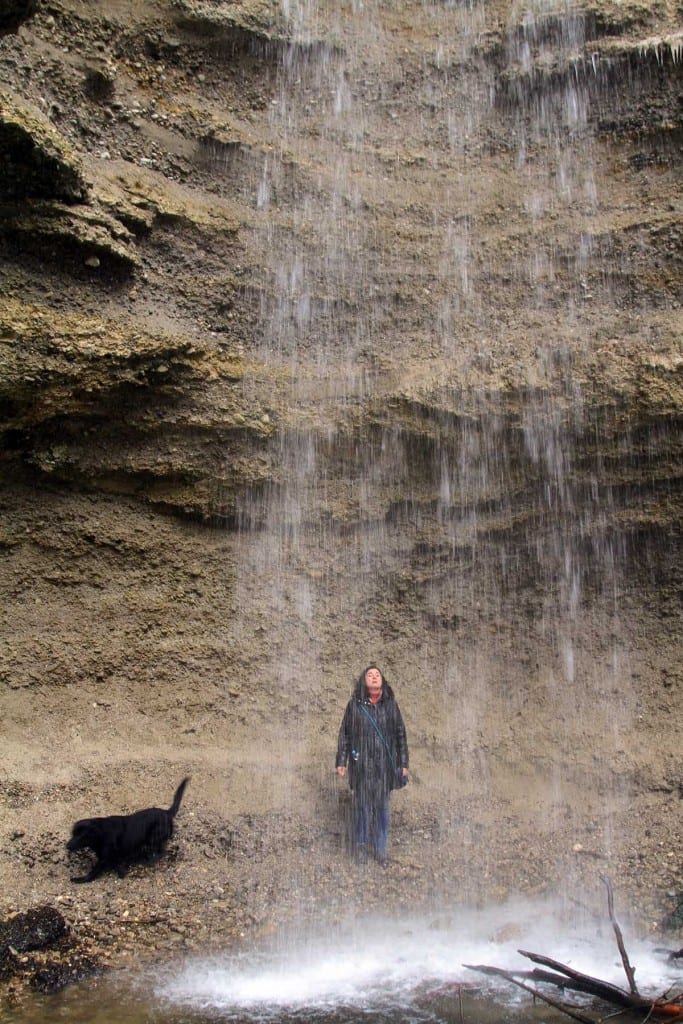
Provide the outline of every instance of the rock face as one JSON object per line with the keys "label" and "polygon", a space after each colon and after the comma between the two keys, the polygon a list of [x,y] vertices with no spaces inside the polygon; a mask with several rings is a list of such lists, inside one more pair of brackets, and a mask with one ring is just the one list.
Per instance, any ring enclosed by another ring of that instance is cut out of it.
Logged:
{"label": "rock face", "polygon": [[[413,884],[414,899],[489,898],[592,882],[596,864],[576,849],[607,860],[647,928],[666,910],[661,893],[676,893],[679,845],[681,414],[681,36],[677,6],[602,1],[564,8],[533,2],[427,3],[297,4],[62,0],[45,6],[0,42],[0,280],[0,429],[3,471],[0,582],[9,628],[0,653],[10,786],[0,848],[9,872],[6,900],[22,898],[27,859],[50,897],[67,871],[63,856],[37,858],[10,835],[61,828],[82,814],[147,804],[147,785],[192,769],[198,822],[255,814],[264,856],[250,848],[249,869],[284,891],[311,834],[309,891],[325,891],[324,863],[338,854],[330,781],[321,782],[353,676],[375,659],[396,683],[413,748],[415,784],[403,795],[396,839],[424,870]],[[263,823],[286,804],[288,861],[274,870],[275,837]]]}
{"label": "rock face", "polygon": [[[127,493],[143,491],[153,504],[201,517],[208,515],[210,496],[206,481],[208,465],[213,464],[213,484],[220,478],[227,484],[233,468],[224,466],[224,452],[250,428],[239,390],[243,374],[237,361],[214,354],[209,360],[206,350],[186,337],[143,334],[131,324],[64,315],[37,305],[9,301],[0,305],[0,376],[0,400],[3,410],[3,436],[6,465],[30,467],[44,474]],[[253,435],[266,437],[270,429],[262,422],[251,427]],[[215,384],[216,392],[208,410],[199,411]],[[206,442],[196,435],[189,444],[187,435],[194,431],[207,433]],[[227,497],[224,510],[234,510],[234,499]]]}

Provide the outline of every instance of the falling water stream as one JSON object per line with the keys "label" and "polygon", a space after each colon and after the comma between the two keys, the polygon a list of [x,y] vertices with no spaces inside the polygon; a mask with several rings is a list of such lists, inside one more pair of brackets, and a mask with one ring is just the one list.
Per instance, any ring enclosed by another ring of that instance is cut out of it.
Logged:
{"label": "falling water stream", "polygon": [[[547,707],[555,751],[525,783],[540,790],[543,818],[565,817],[576,737],[587,724],[608,737],[594,756],[610,758],[632,713],[628,694],[615,706],[614,693],[630,669],[619,621],[621,551],[610,529],[611,496],[596,463],[583,464],[573,441],[589,430],[572,358],[592,332],[585,296],[594,255],[591,225],[600,203],[594,172],[588,69],[583,63],[584,17],[574,5],[544,1],[511,4],[505,46],[496,63],[483,57],[481,42],[490,27],[485,3],[424,4],[401,20],[402,6],[378,2],[321,5],[295,1],[285,6],[292,43],[282,58],[270,115],[274,144],[253,183],[268,282],[260,297],[258,358],[285,394],[273,483],[248,494],[241,505],[235,637],[282,636],[261,663],[280,708],[297,716],[286,754],[305,763],[319,729],[320,706],[310,698],[310,679],[325,679],[345,661],[349,681],[360,661],[379,660],[391,678],[410,681],[405,701],[418,700],[417,679],[426,699],[443,704],[438,731],[422,738],[474,793],[493,793],[487,752],[518,741],[507,727],[532,699]],[[486,146],[509,152],[503,200],[521,209],[525,229],[502,282],[492,260],[476,167],[486,164]],[[521,377],[519,410],[505,408],[505,389],[486,385],[501,350],[514,350],[516,338],[505,319],[508,288],[515,317],[538,336],[530,378]],[[443,169],[436,186],[406,194],[420,230],[388,247],[396,211],[388,199],[402,184],[401,162]],[[446,775],[433,828],[443,835],[457,818],[461,841],[485,857],[487,844],[454,808]],[[540,689],[533,695],[508,677],[503,664],[522,649]],[[396,43],[411,17],[429,42],[417,71],[409,49]],[[612,649],[591,650],[593,614],[584,601],[588,577]],[[401,105],[403,80],[421,74],[418,111]],[[276,776],[268,780],[278,806],[287,806],[292,780]],[[610,813],[597,822],[601,843],[610,844]],[[476,881],[464,878],[461,893],[477,899]],[[405,613],[399,630],[389,621],[405,598]],[[533,328],[552,316],[562,332]],[[499,651],[478,641],[500,632]],[[407,411],[388,421],[382,403]],[[601,806],[620,801],[614,785]],[[457,398],[461,377],[475,381]],[[611,785],[601,772],[601,798]],[[346,690],[331,699],[340,708]]]}

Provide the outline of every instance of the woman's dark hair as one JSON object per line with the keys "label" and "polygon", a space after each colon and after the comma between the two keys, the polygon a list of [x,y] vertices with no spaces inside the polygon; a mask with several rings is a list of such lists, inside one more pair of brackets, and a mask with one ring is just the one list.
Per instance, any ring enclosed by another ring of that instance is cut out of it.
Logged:
{"label": "woman's dark hair", "polygon": [[363,694],[365,686],[365,678],[368,671],[372,669],[379,671],[382,681],[382,689],[386,691],[388,686],[388,683],[381,669],[374,663],[370,663],[361,673],[354,687],[355,692],[359,695]]}
{"label": "woman's dark hair", "polygon": [[374,669],[380,673],[383,683],[385,680],[384,674],[377,664],[373,662],[366,666],[366,667],[362,672],[360,678],[364,683],[367,672]]}

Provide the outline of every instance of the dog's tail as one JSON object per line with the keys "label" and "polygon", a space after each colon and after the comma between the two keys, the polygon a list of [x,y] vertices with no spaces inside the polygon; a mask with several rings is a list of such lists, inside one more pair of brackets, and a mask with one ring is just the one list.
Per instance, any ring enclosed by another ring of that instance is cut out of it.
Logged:
{"label": "dog's tail", "polygon": [[186,786],[190,779],[190,777],[186,777],[181,782],[176,790],[172,804],[169,810],[171,817],[175,817],[179,809]]}

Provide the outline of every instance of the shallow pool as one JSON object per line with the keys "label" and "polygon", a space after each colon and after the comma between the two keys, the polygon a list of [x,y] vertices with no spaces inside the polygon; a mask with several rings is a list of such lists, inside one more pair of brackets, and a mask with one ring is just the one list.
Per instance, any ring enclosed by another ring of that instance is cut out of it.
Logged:
{"label": "shallow pool", "polygon": [[[469,969],[466,965],[486,964],[520,972],[533,966],[519,952],[520,948],[543,953],[586,973],[625,987],[624,972],[611,928],[566,921],[549,906],[512,904],[483,911],[457,908],[429,915],[396,919],[371,917],[308,934],[288,933],[258,948],[218,957],[194,956],[107,974],[51,996],[35,996],[19,1007],[0,1009],[0,1024],[45,1024],[56,1021],[95,1024],[187,1024],[206,1021],[229,1021],[241,1024],[429,1024],[493,1024],[568,1021],[567,1017],[502,979],[492,979]],[[670,963],[651,944],[628,937],[629,951],[641,991],[654,997],[683,984],[681,962]],[[557,989],[545,989],[549,996],[560,999]],[[565,996],[567,1000],[580,1004],[580,996]]]}

